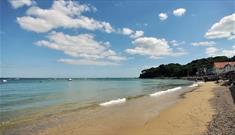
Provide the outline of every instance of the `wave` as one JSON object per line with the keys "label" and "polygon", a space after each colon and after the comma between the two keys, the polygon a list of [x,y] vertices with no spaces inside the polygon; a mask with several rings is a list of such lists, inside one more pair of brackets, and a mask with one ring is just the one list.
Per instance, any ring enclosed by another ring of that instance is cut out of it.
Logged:
{"label": "wave", "polygon": [[167,93],[176,91],[182,89],[182,87],[177,87],[163,91],[160,91],[150,94],[150,96],[159,96]]}
{"label": "wave", "polygon": [[198,87],[200,85],[197,83],[195,83],[187,87],[193,88],[194,87]]}
{"label": "wave", "polygon": [[199,85],[205,83],[201,81],[200,81],[196,83],[194,83],[191,85],[187,87],[193,88],[194,87],[198,87]]}
{"label": "wave", "polygon": [[200,81],[196,83],[200,84],[204,84],[206,82]]}
{"label": "wave", "polygon": [[101,106],[108,106],[116,104],[118,104],[126,102],[126,98],[118,98],[120,99],[112,100],[98,104]]}

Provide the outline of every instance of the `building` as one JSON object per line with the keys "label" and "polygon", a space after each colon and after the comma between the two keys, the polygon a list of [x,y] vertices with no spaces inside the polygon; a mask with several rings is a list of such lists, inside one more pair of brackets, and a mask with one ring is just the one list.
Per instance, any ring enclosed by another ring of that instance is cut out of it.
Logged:
{"label": "building", "polygon": [[235,71],[235,61],[231,62],[215,62],[214,65],[214,70],[216,74],[226,73],[231,71]]}

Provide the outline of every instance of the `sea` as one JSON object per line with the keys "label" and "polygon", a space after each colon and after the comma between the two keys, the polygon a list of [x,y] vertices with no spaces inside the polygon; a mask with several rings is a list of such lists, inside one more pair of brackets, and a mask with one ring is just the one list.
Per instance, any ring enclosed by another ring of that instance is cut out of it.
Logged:
{"label": "sea", "polygon": [[194,86],[192,81],[177,79],[149,79],[127,78],[74,78],[70,79],[66,78],[8,78],[4,79],[1,79],[0,88],[0,120],[1,128],[13,127],[19,125],[26,123],[30,121],[35,121],[45,117],[87,109],[94,107],[111,107],[117,104],[124,104],[132,100],[143,97],[147,97],[160,96],[169,92],[175,91],[179,91],[185,87]]}

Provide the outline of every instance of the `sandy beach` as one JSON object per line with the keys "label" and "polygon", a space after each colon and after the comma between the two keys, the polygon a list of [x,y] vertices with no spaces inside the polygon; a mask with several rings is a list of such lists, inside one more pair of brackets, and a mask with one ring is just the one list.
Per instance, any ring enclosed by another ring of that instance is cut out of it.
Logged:
{"label": "sandy beach", "polygon": [[[203,84],[195,90],[191,92],[184,93],[180,99],[176,103],[172,104],[167,108],[163,110],[155,117],[145,122],[144,125],[140,124],[137,124],[133,126],[129,126],[125,124],[119,128],[108,129],[102,133],[103,132],[89,132],[92,134],[102,134],[125,135],[167,135],[199,135],[215,133],[209,130],[216,130],[217,127],[213,127],[209,128],[213,120],[216,121],[215,118],[217,115],[218,108],[215,104],[216,100],[216,97],[223,97],[223,98],[220,102],[226,100],[224,99],[232,96],[226,93],[228,88],[222,87],[218,85],[213,82],[209,82]],[[79,132],[79,130],[74,129],[69,131],[63,130],[63,134],[71,133],[72,130],[75,134]],[[58,134],[58,132],[54,130],[53,132],[49,132],[49,134]],[[223,134],[229,131],[225,130],[220,132]],[[217,126],[221,126],[221,123],[217,125]],[[220,110],[226,108],[219,108]],[[226,95],[225,97],[220,95]],[[229,101],[228,103],[233,103]],[[217,92],[220,91],[220,93]]]}
{"label": "sandy beach", "polygon": [[217,87],[213,82],[209,82],[204,84],[196,90],[192,92],[187,93],[183,96],[184,98],[180,100],[173,106],[169,108],[168,108],[162,112],[155,118],[147,123],[143,127],[137,128],[139,129],[128,130],[123,134],[130,134],[128,135],[135,134],[150,134],[157,135],[155,134],[164,135],[190,135],[188,134],[198,135],[202,134],[206,131],[208,124],[212,119],[213,114],[215,114],[215,109],[214,111],[213,107],[209,101],[214,97],[213,89]]}
{"label": "sandy beach", "polygon": [[[79,134],[90,135],[161,135],[195,135],[226,134],[235,133],[233,126],[235,122],[234,111],[235,113],[234,105],[230,94],[228,88],[221,86],[212,82],[209,82],[201,84],[200,86],[190,90],[186,90],[179,92],[174,92],[158,97],[159,98],[143,97],[129,101],[123,104],[107,107],[95,107],[95,108],[82,111],[77,111],[58,117],[54,116],[37,124],[21,128],[7,134],[16,134],[41,135],[75,135]],[[224,122],[229,124],[224,126]],[[223,127],[219,129],[219,131],[217,127]],[[230,115],[223,115],[228,114]]]}
{"label": "sandy beach", "polygon": [[231,92],[228,87],[220,86],[213,82],[209,82],[204,84],[193,92],[187,93],[185,94],[183,99],[179,100],[175,105],[161,112],[160,115],[155,118],[147,123],[142,127],[135,129],[128,130],[121,134],[126,134],[130,135],[134,134],[145,135],[174,135],[213,135],[217,134],[230,135],[235,134],[235,107],[233,99],[231,95]]}

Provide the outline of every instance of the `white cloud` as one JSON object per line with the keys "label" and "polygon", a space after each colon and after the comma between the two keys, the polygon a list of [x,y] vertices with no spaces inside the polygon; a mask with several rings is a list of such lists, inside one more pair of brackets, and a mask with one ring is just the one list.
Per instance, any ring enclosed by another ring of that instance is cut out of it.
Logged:
{"label": "white cloud", "polygon": [[122,31],[123,35],[131,35],[134,31],[132,29],[128,28],[123,28]]}
{"label": "white cloud", "polygon": [[120,64],[108,61],[101,61],[85,59],[59,59],[58,62],[65,63],[65,64],[78,65],[94,65],[101,66],[114,65],[118,65]]}
{"label": "white cloud", "polygon": [[88,34],[72,35],[68,35],[61,32],[51,32],[48,36],[48,40],[43,40],[36,42],[36,45],[64,52],[65,54],[75,58],[80,58],[80,63],[82,63],[81,58],[84,62],[86,60],[91,62],[92,61],[98,61],[102,60],[104,62],[106,62],[104,61],[116,63],[126,59],[125,57],[120,56],[114,51],[109,48],[109,42],[105,42],[97,41],[94,39],[94,35]]}
{"label": "white cloud", "polygon": [[109,33],[113,32],[114,30],[111,25],[107,22],[102,21],[98,21],[92,18],[87,17],[82,15],[82,13],[92,11],[96,11],[96,9],[90,5],[80,4],[75,1],[71,1],[57,0],[59,1],[54,1],[51,8],[47,9],[43,9],[35,6],[28,9],[26,13],[28,15],[21,17],[17,17],[17,21],[22,28],[27,30],[37,32],[39,33],[43,32],[47,32],[53,29],[60,28],[83,28],[89,30],[101,30],[106,32]]}
{"label": "white cloud", "polygon": [[192,42],[191,44],[194,46],[212,46],[216,44],[214,41],[205,41],[203,42]]}
{"label": "white cloud", "polygon": [[135,46],[135,48],[131,49],[126,49],[125,51],[130,54],[135,55],[133,54],[148,56],[151,58],[155,59],[159,58],[163,56],[178,56],[183,55],[187,52],[183,51],[174,52],[172,47],[171,49],[167,41],[164,39],[158,39],[154,37],[141,37],[136,39],[132,42]]}
{"label": "white cloud", "polygon": [[135,31],[129,28],[124,28],[121,30],[121,34],[131,36],[129,37],[136,39],[134,38],[138,38],[144,35],[144,31],[139,30]]}
{"label": "white cloud", "polygon": [[168,43],[172,44],[170,45],[177,46],[185,44],[185,41],[180,41],[182,42],[179,41],[173,40]]}
{"label": "white cloud", "polygon": [[46,21],[46,20],[38,18],[34,18],[29,16],[23,16],[25,17],[21,17],[17,18],[17,21],[23,29],[36,32],[40,33],[42,32],[46,32],[52,29],[53,27],[54,26]]}
{"label": "white cloud", "polygon": [[233,15],[229,15],[224,17],[218,22],[213,25],[208,31],[205,35],[206,38],[208,39],[225,38],[230,39],[234,39],[235,37],[235,13],[231,14]]}
{"label": "white cloud", "polygon": [[26,5],[26,6],[30,6],[34,4],[36,2],[32,0],[8,0],[13,8],[16,9],[22,7]]}
{"label": "white cloud", "polygon": [[206,54],[209,56],[224,56],[231,57],[235,55],[235,45],[233,46],[232,47],[232,48],[228,50],[224,49],[219,49],[215,47],[210,47],[206,48]]}
{"label": "white cloud", "polygon": [[215,47],[209,47],[207,48],[206,49],[206,54],[209,56],[216,56],[219,50],[220,49],[218,49]]}
{"label": "white cloud", "polygon": [[169,16],[165,13],[160,13],[159,15],[159,19],[162,21],[166,20],[168,17]]}
{"label": "white cloud", "polygon": [[177,16],[182,16],[186,13],[186,9],[182,8],[177,8],[179,9],[175,9],[173,12],[174,15]]}
{"label": "white cloud", "polygon": [[132,38],[138,38],[143,36],[144,35],[144,31],[136,31],[131,35],[129,36]]}
{"label": "white cloud", "polygon": [[73,28],[78,29],[76,28],[81,28],[93,31],[96,30],[101,30],[106,32],[109,33],[113,32],[125,35],[127,35],[132,38],[136,38],[140,37],[144,35],[144,32],[140,30],[135,31],[129,28],[125,28],[116,30],[112,27],[110,23],[102,21],[98,21],[92,18],[83,15],[83,13],[88,12],[94,11],[98,10],[94,7],[89,5],[83,4],[77,3],[79,2],[68,0],[70,1],[61,0],[57,0],[59,1],[54,1],[51,7],[47,9],[43,9],[39,7],[35,6],[29,8],[26,13],[26,16],[18,17],[17,16],[17,21],[20,26],[24,29],[29,31],[33,31],[38,33],[42,33],[50,31],[54,29],[60,28],[64,28],[69,29]]}

